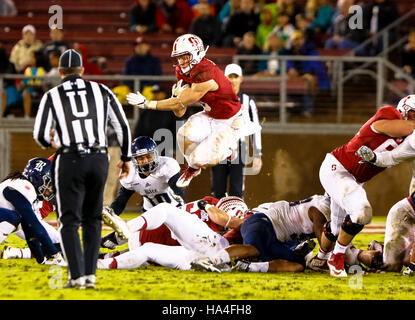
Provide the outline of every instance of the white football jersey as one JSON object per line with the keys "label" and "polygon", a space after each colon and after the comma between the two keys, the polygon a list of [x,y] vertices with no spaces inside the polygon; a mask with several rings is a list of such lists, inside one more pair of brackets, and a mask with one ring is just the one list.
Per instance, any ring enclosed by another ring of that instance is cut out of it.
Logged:
{"label": "white football jersey", "polygon": [[304,200],[292,202],[282,201],[260,205],[259,208],[268,208],[267,210],[259,211],[264,213],[271,221],[278,240],[284,242],[292,239],[290,235],[313,234],[313,223],[308,216],[308,212],[311,207],[315,207],[324,214],[328,221],[330,217],[330,201],[328,197],[319,195],[316,195]]}
{"label": "white football jersey", "polygon": [[143,207],[145,211],[160,203],[166,202],[175,205],[175,206],[179,204],[173,197],[174,193],[172,189],[169,187],[168,182],[173,176],[180,172],[180,167],[178,163],[175,159],[169,157],[159,156],[159,165],[157,169],[148,176],[143,179],[134,167],[133,167],[129,174],[126,178],[120,180],[121,185],[128,190],[132,190],[140,194],[143,198]]}
{"label": "white football jersey", "polygon": [[14,180],[8,179],[0,184],[0,207],[11,210],[15,210],[14,206],[7,200],[4,198],[3,191],[6,187],[10,187],[21,193],[29,202],[29,203],[33,205],[37,198],[37,195],[33,185],[27,180],[23,179],[16,179]]}

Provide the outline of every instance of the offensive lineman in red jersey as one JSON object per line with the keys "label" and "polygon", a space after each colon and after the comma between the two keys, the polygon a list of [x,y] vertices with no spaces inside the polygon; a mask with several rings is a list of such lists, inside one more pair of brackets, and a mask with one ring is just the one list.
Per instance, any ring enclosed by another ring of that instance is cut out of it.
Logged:
{"label": "offensive lineman in red jersey", "polygon": [[[345,252],[355,235],[359,233],[365,225],[370,223],[372,216],[372,209],[362,185],[384,169],[367,162],[362,162],[359,156],[355,154],[363,144],[375,151],[391,150],[398,146],[406,136],[410,135],[415,130],[415,106],[405,105],[405,98],[400,101],[397,108],[389,106],[381,107],[373,117],[368,120],[360,129],[358,133],[346,144],[337,148],[327,155],[320,168],[320,181],[326,192],[331,198],[331,221],[326,226],[322,242],[322,246],[318,254],[309,264],[312,269],[317,270],[327,262],[331,275],[337,277],[347,277],[344,267]],[[329,254],[333,247],[335,241],[334,249],[328,259]]]}
{"label": "offensive lineman in red jersey", "polygon": [[191,34],[185,34],[175,39],[171,56],[177,59],[176,74],[178,82],[172,87],[172,98],[158,101],[148,101],[140,92],[127,94],[127,99],[129,103],[140,108],[160,110],[172,110],[176,116],[181,117],[185,114],[188,106],[198,103],[205,110],[191,116],[178,131],[177,135],[179,147],[187,162],[188,166],[177,183],[177,187],[186,187],[194,177],[200,174],[202,168],[213,166],[230,156],[237,147],[237,142],[242,136],[252,134],[261,128],[255,126],[243,125],[241,113],[241,104],[232,87],[230,82],[219,68],[211,61],[205,58],[206,52],[208,48],[204,49],[203,42],[198,36]]}

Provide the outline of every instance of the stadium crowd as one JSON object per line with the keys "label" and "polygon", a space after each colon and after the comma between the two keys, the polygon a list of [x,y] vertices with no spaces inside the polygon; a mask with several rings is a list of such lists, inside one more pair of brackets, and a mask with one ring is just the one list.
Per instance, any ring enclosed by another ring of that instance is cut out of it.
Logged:
{"label": "stadium crowd", "polygon": [[[136,0],[130,5],[129,14],[130,32],[138,34],[131,55],[126,61],[123,68],[117,74],[134,75],[162,75],[161,60],[153,52],[148,37],[157,37],[157,34],[176,34],[193,33],[200,37],[207,46],[237,49],[235,54],[276,56],[281,55],[297,55],[314,56],[319,55],[318,49],[351,50],[395,20],[400,16],[395,0],[311,0],[303,1],[287,0],[264,1],[244,0],[161,0]],[[22,36],[8,53],[0,45],[0,72],[23,74],[27,76],[43,76],[45,79],[5,81],[3,99],[3,116],[7,116],[15,106],[24,110],[24,118],[32,117],[39,102],[39,97],[50,88],[56,78],[56,57],[67,48],[73,48],[82,54],[86,75],[101,75],[108,74],[105,69],[105,57],[88,57],[88,46],[81,43],[66,41],[64,30],[52,27],[50,31],[50,39],[44,43],[37,39],[35,25],[25,25],[22,30]],[[326,90],[330,87],[326,64],[317,62],[297,61],[288,64],[288,75],[290,79],[306,79],[308,95],[312,95],[318,90]],[[279,76],[278,59],[258,60],[239,61],[246,76]],[[349,21],[355,13],[352,5],[358,5],[362,7],[364,25],[362,29],[350,28]],[[381,41],[375,42],[357,51],[358,55],[377,55],[381,50]],[[411,50],[405,47],[402,60],[405,71],[411,74],[413,70],[409,57]],[[112,88],[122,96],[132,90],[132,83],[128,82]],[[14,11],[4,7],[2,15],[15,15],[18,8]],[[311,108],[308,97],[304,97],[305,111]],[[151,95],[150,86],[157,83],[143,83],[145,87]]]}

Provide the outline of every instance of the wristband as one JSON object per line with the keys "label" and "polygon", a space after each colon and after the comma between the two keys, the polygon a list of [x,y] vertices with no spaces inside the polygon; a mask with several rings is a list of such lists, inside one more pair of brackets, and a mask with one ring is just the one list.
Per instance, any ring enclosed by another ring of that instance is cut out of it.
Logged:
{"label": "wristband", "polygon": [[150,101],[149,100],[147,107],[149,109],[151,109],[156,110],[157,108],[157,101],[152,101],[154,100]]}
{"label": "wristband", "polygon": [[232,217],[231,215],[228,215],[229,217],[227,222],[224,227],[225,228],[227,228],[228,224],[229,224]]}
{"label": "wristband", "polygon": [[373,154],[374,155],[373,159],[372,159],[368,162],[372,163],[375,163],[377,159],[376,153],[374,151]]}

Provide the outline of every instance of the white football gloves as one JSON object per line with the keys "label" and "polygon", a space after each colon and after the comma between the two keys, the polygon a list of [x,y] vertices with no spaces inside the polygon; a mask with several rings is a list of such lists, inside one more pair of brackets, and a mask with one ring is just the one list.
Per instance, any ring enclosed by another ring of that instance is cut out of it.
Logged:
{"label": "white football gloves", "polygon": [[131,93],[127,94],[126,98],[129,104],[136,106],[143,109],[146,109],[148,106],[149,101],[139,92],[137,90],[137,93]]}
{"label": "white football gloves", "polygon": [[355,154],[361,158],[363,159],[358,163],[370,162],[373,163],[376,161],[376,155],[369,147],[365,146],[361,146]]}
{"label": "white football gloves", "polygon": [[172,86],[172,97],[177,98],[182,92],[190,87],[188,84],[186,84],[182,85],[183,81],[184,80],[179,80],[177,83]]}

